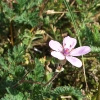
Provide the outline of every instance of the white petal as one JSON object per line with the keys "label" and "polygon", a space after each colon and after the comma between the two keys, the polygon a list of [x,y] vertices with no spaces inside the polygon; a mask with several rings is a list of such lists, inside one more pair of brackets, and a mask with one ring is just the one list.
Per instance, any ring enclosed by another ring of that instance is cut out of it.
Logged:
{"label": "white petal", "polygon": [[56,72],[60,72],[64,71],[64,70],[63,66],[60,70],[56,69]]}
{"label": "white petal", "polygon": [[75,46],[77,42],[78,41],[74,38],[72,38],[68,36],[64,38],[63,41],[63,46],[64,48],[68,48],[70,50],[75,47]]}
{"label": "white petal", "polygon": [[66,58],[73,66],[80,67],[82,66],[82,62],[77,58],[76,57],[66,56]]}
{"label": "white petal", "polygon": [[56,51],[52,51],[51,54],[52,56],[59,59],[60,60],[64,60],[65,58],[65,56],[61,53]]}
{"label": "white petal", "polygon": [[70,53],[70,55],[75,56],[81,56],[86,54],[90,52],[91,50],[92,49],[88,46],[82,46],[80,47],[79,47],[75,49],[73,49]]}
{"label": "white petal", "polygon": [[52,39],[49,43],[50,48],[56,51],[63,51],[63,47],[62,46],[59,42],[53,40]]}

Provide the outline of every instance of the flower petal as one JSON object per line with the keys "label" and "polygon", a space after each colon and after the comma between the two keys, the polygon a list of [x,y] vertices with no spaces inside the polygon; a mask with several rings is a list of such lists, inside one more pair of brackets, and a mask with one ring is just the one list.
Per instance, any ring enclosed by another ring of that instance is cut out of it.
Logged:
{"label": "flower petal", "polygon": [[50,48],[56,51],[63,51],[63,47],[62,46],[59,42],[53,40],[52,39],[49,43]]}
{"label": "flower petal", "polygon": [[64,60],[65,58],[65,56],[61,53],[56,51],[52,51],[51,54],[52,56],[59,59],[60,60]]}
{"label": "flower petal", "polygon": [[81,46],[83,47],[79,47],[75,49],[73,49],[70,53],[70,55],[75,56],[81,56],[86,54],[90,52],[91,50],[92,49],[88,46]]}
{"label": "flower petal", "polygon": [[75,47],[75,46],[77,42],[78,41],[74,38],[72,38],[68,36],[63,39],[63,44],[64,48],[68,48],[70,50]]}
{"label": "flower petal", "polygon": [[66,56],[66,58],[73,66],[80,67],[82,66],[82,64],[81,60],[77,59],[79,58],[68,56]]}

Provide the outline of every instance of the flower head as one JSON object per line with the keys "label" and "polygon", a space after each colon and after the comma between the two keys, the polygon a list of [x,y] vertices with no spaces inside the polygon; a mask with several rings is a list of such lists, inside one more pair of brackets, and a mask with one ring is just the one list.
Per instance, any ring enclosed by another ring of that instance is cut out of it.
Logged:
{"label": "flower head", "polygon": [[50,49],[51,47],[53,50],[51,53],[52,56],[59,59],[60,60],[65,60],[66,59],[67,60],[73,65],[77,67],[81,67],[82,66],[82,62],[77,58],[73,56],[81,56],[86,54],[90,52],[91,50],[89,46],[82,46],[74,49],[75,45],[76,47],[77,40],[74,38],[72,38],[68,36],[64,38],[63,40],[63,44],[62,46],[59,42],[52,40],[49,42]]}

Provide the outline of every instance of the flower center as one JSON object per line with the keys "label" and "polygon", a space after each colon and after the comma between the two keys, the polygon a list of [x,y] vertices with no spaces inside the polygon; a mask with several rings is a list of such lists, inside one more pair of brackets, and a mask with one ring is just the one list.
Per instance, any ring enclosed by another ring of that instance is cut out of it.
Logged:
{"label": "flower center", "polygon": [[65,56],[69,54],[70,52],[68,48],[64,49],[63,48],[63,53]]}

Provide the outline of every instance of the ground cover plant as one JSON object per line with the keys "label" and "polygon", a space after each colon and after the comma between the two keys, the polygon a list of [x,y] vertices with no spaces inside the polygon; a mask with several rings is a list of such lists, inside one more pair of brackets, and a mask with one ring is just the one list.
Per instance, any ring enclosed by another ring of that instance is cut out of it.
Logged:
{"label": "ground cover plant", "polygon": [[100,1],[98,0],[0,0],[0,100],[100,100]]}

